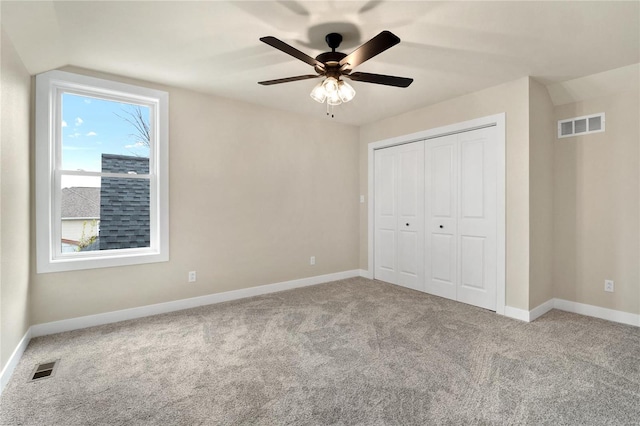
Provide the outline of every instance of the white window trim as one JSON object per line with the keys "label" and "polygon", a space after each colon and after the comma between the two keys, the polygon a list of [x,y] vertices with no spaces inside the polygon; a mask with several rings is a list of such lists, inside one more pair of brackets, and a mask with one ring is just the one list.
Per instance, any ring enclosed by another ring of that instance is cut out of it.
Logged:
{"label": "white window trim", "polygon": [[[36,239],[37,273],[47,273],[169,261],[168,140],[168,93],[162,91],[55,70],[36,76],[36,115],[35,120],[36,142]],[[151,147],[149,157],[150,205],[151,224],[150,247],[84,252],[62,255],[59,250],[60,224],[59,169],[61,142],[60,134],[61,128],[60,104],[59,100],[62,92],[70,92],[135,103],[151,107],[155,114],[151,113],[150,124],[156,141]]]}

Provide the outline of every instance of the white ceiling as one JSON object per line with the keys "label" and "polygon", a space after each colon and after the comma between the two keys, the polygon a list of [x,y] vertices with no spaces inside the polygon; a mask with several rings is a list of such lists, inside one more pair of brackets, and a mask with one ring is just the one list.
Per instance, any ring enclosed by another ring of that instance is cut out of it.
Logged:
{"label": "white ceiling", "polygon": [[11,39],[29,72],[35,74],[67,64],[195,90],[284,110],[323,117],[325,106],[313,101],[308,95],[316,80],[308,80],[272,86],[259,86],[258,81],[312,73],[311,67],[259,41],[262,36],[274,36],[313,56],[327,50],[323,35],[329,32],[342,32],[345,40],[339,50],[348,53],[381,31],[390,30],[402,39],[401,43],[358,67],[357,71],[412,77],[416,81],[407,89],[352,82],[358,94],[352,102],[337,107],[335,121],[359,125],[529,75],[547,84],[553,84],[640,62],[640,2],[527,2],[275,1],[248,2],[244,1],[159,2],[73,1],[19,2],[1,1],[2,27]]}

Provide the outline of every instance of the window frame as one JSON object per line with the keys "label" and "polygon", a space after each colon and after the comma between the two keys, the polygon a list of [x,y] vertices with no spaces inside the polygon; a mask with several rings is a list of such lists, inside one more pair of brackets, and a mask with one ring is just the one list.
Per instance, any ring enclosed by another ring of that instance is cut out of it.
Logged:
{"label": "window frame", "polygon": [[[36,75],[35,148],[36,172],[36,273],[46,273],[162,262],[169,260],[168,137],[168,92],[62,71],[55,70]],[[66,253],[61,252],[61,179],[63,175],[148,179],[150,191],[150,247]],[[145,106],[150,108],[150,123],[151,137],[149,153],[149,175],[142,175],[63,170],[61,166],[62,142],[62,124],[61,103],[63,93],[85,96]]]}

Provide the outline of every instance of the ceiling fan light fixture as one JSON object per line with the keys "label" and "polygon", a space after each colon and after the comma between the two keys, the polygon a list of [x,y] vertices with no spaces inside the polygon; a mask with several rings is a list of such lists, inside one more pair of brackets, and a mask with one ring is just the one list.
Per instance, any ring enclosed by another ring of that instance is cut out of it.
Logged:
{"label": "ceiling fan light fixture", "polygon": [[345,103],[351,101],[354,97],[356,93],[354,88],[343,80],[338,81],[338,94],[341,100]]}
{"label": "ceiling fan light fixture", "polygon": [[331,94],[337,93],[338,89],[338,81],[336,78],[332,77],[327,77],[323,83],[322,82],[324,89],[329,97]]}
{"label": "ceiling fan light fixture", "polygon": [[324,102],[327,96],[327,94],[323,86],[323,82],[320,82],[313,88],[310,94],[311,98],[320,103]]}
{"label": "ceiling fan light fixture", "polygon": [[351,101],[355,96],[356,92],[353,87],[341,79],[344,76],[354,81],[406,88],[412,83],[414,79],[394,76],[351,71],[356,67],[399,43],[401,39],[389,31],[384,30],[349,54],[336,51],[342,40],[342,36],[338,33],[329,33],[325,39],[332,52],[324,52],[314,58],[302,52],[290,45],[272,36],[262,37],[260,41],[312,66],[316,74],[310,74],[258,82],[259,84],[267,86],[271,85],[324,77],[323,81],[315,86],[310,93],[310,97],[320,103],[327,101],[327,115],[333,116],[333,107]]}

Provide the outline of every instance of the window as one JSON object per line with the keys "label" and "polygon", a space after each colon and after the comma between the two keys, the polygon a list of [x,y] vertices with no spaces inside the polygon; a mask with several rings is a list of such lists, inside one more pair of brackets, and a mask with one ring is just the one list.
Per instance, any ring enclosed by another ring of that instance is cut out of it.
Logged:
{"label": "window", "polygon": [[168,261],[168,94],[161,91],[59,71],[51,71],[36,76],[36,213],[37,273],[43,273]]}

